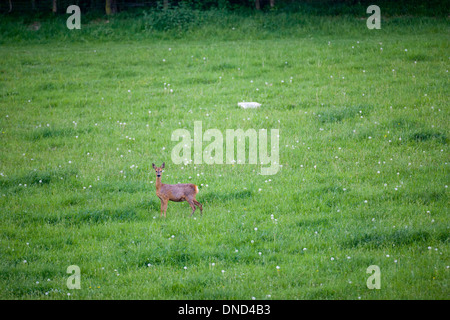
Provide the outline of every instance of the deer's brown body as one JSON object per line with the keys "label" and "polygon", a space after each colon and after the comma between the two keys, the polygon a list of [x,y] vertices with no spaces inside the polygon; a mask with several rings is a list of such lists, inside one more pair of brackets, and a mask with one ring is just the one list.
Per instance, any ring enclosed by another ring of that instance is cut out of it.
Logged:
{"label": "deer's brown body", "polygon": [[196,206],[200,208],[201,215],[202,213],[202,205],[194,198],[198,192],[198,187],[194,184],[163,184],[161,181],[162,170],[165,166],[164,162],[161,167],[156,167],[153,163],[152,165],[155,170],[156,174],[156,194],[161,201],[161,217],[164,211],[164,217],[166,217],[167,206],[169,201],[179,202],[186,201],[188,202],[192,209],[191,217],[196,210]]}

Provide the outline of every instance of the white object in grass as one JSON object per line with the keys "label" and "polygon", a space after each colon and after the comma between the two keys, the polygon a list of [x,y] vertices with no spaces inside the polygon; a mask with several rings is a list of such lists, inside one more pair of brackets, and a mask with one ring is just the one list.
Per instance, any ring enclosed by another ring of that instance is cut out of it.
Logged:
{"label": "white object in grass", "polygon": [[239,102],[238,105],[239,106],[245,109],[250,108],[257,108],[261,106],[262,105],[256,102]]}

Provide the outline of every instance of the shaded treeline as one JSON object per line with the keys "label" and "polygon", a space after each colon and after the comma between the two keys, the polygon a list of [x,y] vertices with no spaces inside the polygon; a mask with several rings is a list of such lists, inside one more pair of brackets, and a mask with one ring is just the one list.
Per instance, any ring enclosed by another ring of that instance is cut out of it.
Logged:
{"label": "shaded treeline", "polygon": [[111,15],[119,12],[140,9],[168,10],[178,6],[187,6],[194,9],[207,10],[211,8],[233,10],[260,10],[267,11],[280,9],[302,11],[313,14],[333,14],[337,12],[344,14],[352,13],[351,7],[366,7],[372,4],[379,5],[382,11],[394,15],[419,15],[444,16],[449,14],[449,1],[441,0],[383,0],[379,1],[373,0],[1,0],[0,5],[0,13],[19,14],[43,14],[47,13],[60,14],[65,14],[68,6],[73,5],[78,5],[83,13],[92,12],[98,14],[104,14]]}

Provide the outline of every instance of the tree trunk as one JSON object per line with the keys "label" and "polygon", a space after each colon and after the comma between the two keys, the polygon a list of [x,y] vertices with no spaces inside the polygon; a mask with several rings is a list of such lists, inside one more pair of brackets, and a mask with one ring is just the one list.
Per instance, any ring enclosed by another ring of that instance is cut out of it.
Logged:
{"label": "tree trunk", "polygon": [[9,13],[12,12],[12,0],[9,0],[9,12],[8,10]]}
{"label": "tree trunk", "polygon": [[105,11],[107,15],[111,15],[117,13],[117,4],[116,0],[106,0],[105,5]]}
{"label": "tree trunk", "polygon": [[106,15],[111,15],[112,11],[111,13],[111,0],[106,0],[105,3],[105,9]]}
{"label": "tree trunk", "polygon": [[260,1],[259,0],[255,0],[255,6],[256,10],[260,10]]}
{"label": "tree trunk", "polygon": [[169,5],[169,1],[168,0],[164,0],[163,3],[163,9],[166,10],[168,9]]}
{"label": "tree trunk", "polygon": [[53,0],[52,3],[52,11],[55,15],[57,12],[57,0]]}
{"label": "tree trunk", "polygon": [[117,5],[117,1],[115,0],[111,0],[112,12],[114,14],[116,14],[118,12]]}
{"label": "tree trunk", "polygon": [[275,5],[275,0],[270,0],[270,6],[272,9]]}

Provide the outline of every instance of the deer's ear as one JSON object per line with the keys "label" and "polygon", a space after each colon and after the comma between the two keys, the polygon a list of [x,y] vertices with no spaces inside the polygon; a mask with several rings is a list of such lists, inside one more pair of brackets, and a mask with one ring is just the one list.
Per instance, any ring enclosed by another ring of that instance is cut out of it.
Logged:
{"label": "deer's ear", "polygon": [[163,162],[161,166],[162,170],[165,166],[165,162]]}
{"label": "deer's ear", "polygon": [[153,162],[152,165],[153,169],[155,169],[155,164]]}

